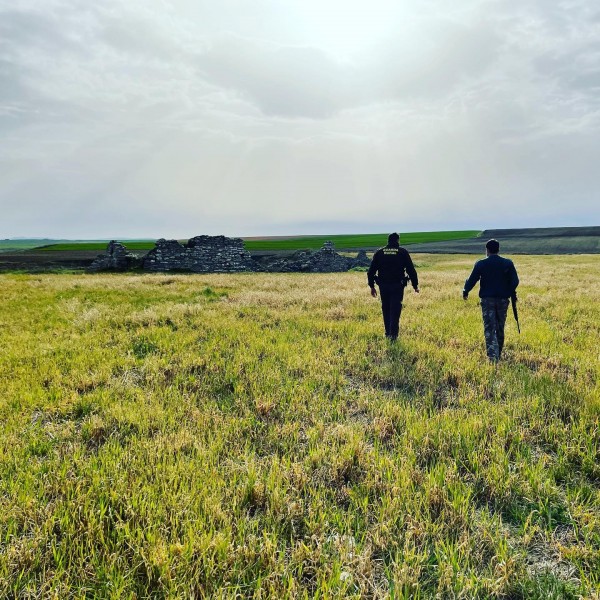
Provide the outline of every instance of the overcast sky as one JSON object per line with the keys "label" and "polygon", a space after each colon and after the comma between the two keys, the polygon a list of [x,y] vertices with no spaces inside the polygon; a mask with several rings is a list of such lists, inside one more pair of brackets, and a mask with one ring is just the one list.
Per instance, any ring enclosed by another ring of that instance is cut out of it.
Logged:
{"label": "overcast sky", "polygon": [[600,4],[595,0],[195,0],[0,0],[0,236],[101,237],[185,237],[204,233],[234,235],[436,230],[441,229],[600,224]]}

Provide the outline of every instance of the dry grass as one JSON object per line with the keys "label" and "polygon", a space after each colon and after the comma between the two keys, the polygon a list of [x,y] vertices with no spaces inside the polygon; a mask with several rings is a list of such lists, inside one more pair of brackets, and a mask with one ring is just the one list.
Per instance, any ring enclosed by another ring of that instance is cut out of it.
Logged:
{"label": "dry grass", "polygon": [[600,593],[599,347],[600,273],[596,257],[518,257],[523,335],[509,322],[505,362],[496,370],[485,362],[480,315],[474,297],[465,306],[459,292],[474,260],[470,257],[419,256],[422,295],[407,294],[400,343],[390,346],[382,337],[378,303],[369,297],[364,272],[335,275],[2,275],[0,314],[0,597],[22,598],[593,598]]}

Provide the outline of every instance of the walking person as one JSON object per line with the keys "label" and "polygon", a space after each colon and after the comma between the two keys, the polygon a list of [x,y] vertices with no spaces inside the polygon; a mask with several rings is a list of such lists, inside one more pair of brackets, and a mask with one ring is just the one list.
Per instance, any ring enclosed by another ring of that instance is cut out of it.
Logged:
{"label": "walking person", "polygon": [[396,340],[399,333],[399,324],[403,303],[404,289],[410,279],[414,292],[419,293],[418,276],[409,253],[406,249],[399,246],[400,235],[393,233],[388,236],[388,244],[375,252],[368,273],[368,283],[373,297],[377,297],[376,282],[379,288],[386,337],[391,340]]}
{"label": "walking person", "polygon": [[500,359],[504,344],[504,331],[510,297],[514,294],[519,282],[516,269],[512,261],[499,255],[500,244],[496,239],[490,239],[486,244],[486,258],[476,262],[470,277],[466,280],[463,291],[463,299],[467,300],[469,293],[478,281],[480,282],[479,294],[482,312],[487,356],[491,362],[497,363]]}

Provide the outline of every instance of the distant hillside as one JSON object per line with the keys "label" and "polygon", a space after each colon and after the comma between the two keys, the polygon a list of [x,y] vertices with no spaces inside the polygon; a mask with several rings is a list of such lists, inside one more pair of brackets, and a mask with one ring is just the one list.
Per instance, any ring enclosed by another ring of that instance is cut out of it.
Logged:
{"label": "distant hillside", "polygon": [[[485,240],[496,237],[501,243],[501,254],[600,254],[600,226],[579,227],[512,229],[489,229],[482,232],[472,231],[458,231],[411,233],[401,234],[401,244],[407,246],[411,253],[460,254],[484,255]],[[39,239],[23,240],[0,240],[0,271],[14,270],[39,271],[70,269],[82,269],[91,264],[95,257],[106,248],[107,241],[87,241],[83,242]],[[357,234],[359,235],[303,236],[281,238],[245,239],[246,248],[255,256],[292,252],[297,249],[320,248],[325,240],[333,240],[338,251],[365,249],[369,252],[386,243],[387,234]],[[154,246],[154,240],[124,240],[130,251],[142,255]]]}
{"label": "distant hillside", "polygon": [[[37,247],[35,251],[44,252],[83,252],[87,251],[102,252],[105,250],[110,240],[83,240],[81,241],[68,241],[60,243],[41,246]],[[122,243],[131,251],[148,250],[154,248],[156,240],[118,240]]]}
{"label": "distant hillside", "polygon": [[0,253],[5,252],[10,252],[26,250],[49,244],[54,244],[59,242],[62,240],[48,239],[26,239],[0,239]]}
{"label": "distant hillside", "polygon": [[588,227],[533,228],[519,229],[495,229],[485,230],[475,238],[453,241],[446,241],[412,244],[409,249],[413,253],[452,253],[483,254],[485,250],[484,246],[486,241],[491,238],[499,239],[501,246],[501,253],[506,254],[600,254],[600,226]]}

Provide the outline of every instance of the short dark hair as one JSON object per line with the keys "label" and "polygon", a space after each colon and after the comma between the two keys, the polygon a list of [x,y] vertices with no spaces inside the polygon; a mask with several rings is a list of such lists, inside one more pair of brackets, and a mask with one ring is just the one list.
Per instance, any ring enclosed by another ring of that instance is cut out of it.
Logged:
{"label": "short dark hair", "polygon": [[393,244],[397,244],[399,241],[400,237],[398,233],[394,232],[394,233],[389,234],[388,239],[388,243]]}
{"label": "short dark hair", "polygon": [[495,239],[490,239],[486,244],[486,248],[489,252],[493,254],[497,254],[499,251],[500,246],[499,242]]}

